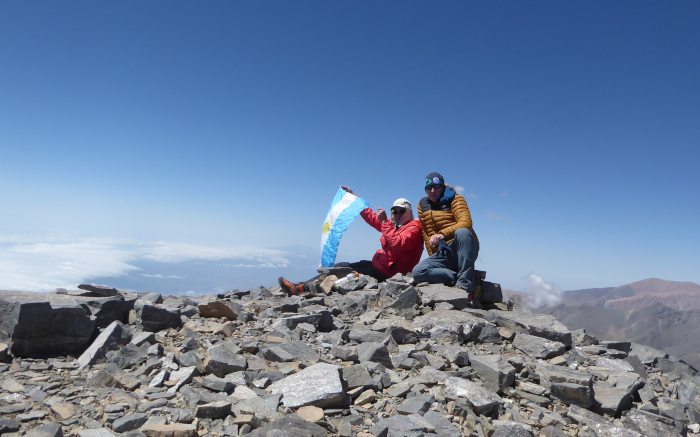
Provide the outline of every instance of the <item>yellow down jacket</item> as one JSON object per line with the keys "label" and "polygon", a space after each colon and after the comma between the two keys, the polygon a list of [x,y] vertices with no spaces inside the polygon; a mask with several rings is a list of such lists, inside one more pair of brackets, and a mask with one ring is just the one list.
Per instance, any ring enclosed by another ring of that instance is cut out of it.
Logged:
{"label": "yellow down jacket", "polygon": [[471,215],[466,201],[463,196],[456,194],[451,186],[446,184],[443,198],[439,201],[435,203],[430,202],[427,197],[421,199],[418,205],[418,213],[421,224],[422,234],[425,246],[429,255],[433,255],[438,248],[429,245],[430,237],[438,233],[444,235],[446,243],[449,243],[453,241],[455,231],[460,228],[468,228],[472,233],[477,243],[477,248],[479,244],[478,239],[473,229]]}

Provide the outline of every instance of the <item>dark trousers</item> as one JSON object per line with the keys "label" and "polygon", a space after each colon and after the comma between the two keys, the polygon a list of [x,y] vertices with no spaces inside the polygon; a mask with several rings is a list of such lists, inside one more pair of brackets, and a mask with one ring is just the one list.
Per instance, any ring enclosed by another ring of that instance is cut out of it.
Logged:
{"label": "dark trousers", "polygon": [[475,283],[474,264],[478,255],[478,249],[476,241],[472,233],[466,228],[460,228],[455,233],[455,239],[448,245],[453,252],[438,252],[423,260],[412,270],[413,277],[417,282],[440,283],[461,288],[470,292],[474,292]]}

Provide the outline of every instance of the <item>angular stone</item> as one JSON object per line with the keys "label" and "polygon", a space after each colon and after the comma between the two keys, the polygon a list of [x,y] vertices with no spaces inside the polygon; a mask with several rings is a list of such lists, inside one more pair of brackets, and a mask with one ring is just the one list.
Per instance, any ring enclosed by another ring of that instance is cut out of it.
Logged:
{"label": "angular stone", "polygon": [[535,359],[549,359],[563,354],[566,350],[566,346],[562,343],[544,338],[522,333],[517,333],[512,346]]}
{"label": "angular stone", "polygon": [[191,350],[177,357],[177,362],[182,366],[186,367],[190,367],[194,366],[204,370],[203,358],[196,352]]}
{"label": "angular stone", "polygon": [[319,363],[271,384],[269,388],[272,394],[282,394],[282,402],[285,407],[294,408],[308,405],[312,405],[322,408],[340,407],[348,405],[347,395],[344,390],[338,367],[330,364]]}
{"label": "angular stone", "polygon": [[289,414],[275,421],[265,424],[259,428],[250,432],[247,436],[252,437],[296,436],[313,437],[324,437],[328,435],[328,431],[321,426],[303,419],[295,414]]}
{"label": "angular stone", "polygon": [[56,423],[46,423],[48,424],[41,425],[29,431],[25,434],[25,437],[63,437],[63,433],[62,429],[60,425]]}
{"label": "angular stone", "polygon": [[358,357],[361,363],[370,362],[379,363],[390,369],[395,368],[391,360],[387,347],[381,343],[367,342],[368,343],[363,343],[357,346]]}
{"label": "angular stone", "polygon": [[269,343],[261,346],[260,351],[263,357],[270,361],[280,362],[301,361],[303,360],[316,361],[320,360],[320,355],[313,349],[304,342],[298,341],[293,342],[279,343]]}
{"label": "angular stone", "polygon": [[600,357],[596,359],[596,366],[603,367],[608,369],[619,370],[626,372],[634,372],[634,368],[632,365],[625,361],[612,358]]}
{"label": "angular stone", "polygon": [[87,284],[78,285],[78,289],[85,290],[99,296],[106,297],[115,296],[119,294],[118,290],[114,288],[106,286]]}
{"label": "angular stone", "polygon": [[376,387],[376,383],[370,374],[365,365],[359,364],[351,366],[342,369],[342,377],[347,381],[348,391],[358,387]]}
{"label": "angular stone", "polygon": [[292,330],[296,329],[298,325],[305,323],[312,325],[318,332],[331,332],[334,328],[334,324],[331,312],[326,310],[322,310],[309,314],[303,314],[294,316],[278,318],[271,326],[274,329],[278,329],[283,328],[288,330]]}
{"label": "angular stone", "polygon": [[197,306],[202,317],[225,318],[229,320],[237,320],[239,313],[245,309],[237,302],[218,300],[210,302],[202,303]]}
{"label": "angular stone", "polygon": [[126,373],[116,365],[113,363],[107,363],[104,367],[97,372],[90,381],[91,385],[96,386],[120,388],[131,391],[139,387],[140,383],[136,378]]}
{"label": "angular stone", "polygon": [[149,437],[193,437],[197,436],[197,427],[194,425],[182,423],[177,423],[173,424],[147,424],[139,429],[144,434]]}
{"label": "angular stone", "polygon": [[343,361],[358,361],[359,359],[356,347],[352,346],[342,346],[334,344],[331,349],[331,355],[336,358],[340,359]]}
{"label": "angular stone", "polygon": [[377,395],[375,391],[371,389],[362,392],[355,400],[354,405],[361,406],[370,403],[374,403],[378,399]]}
{"label": "angular stone", "polygon": [[199,373],[197,367],[187,367],[181,368],[179,370],[171,372],[168,381],[173,384],[167,391],[171,393],[176,393],[181,387],[187,384]]}
{"label": "angular stone", "polygon": [[[424,437],[427,430],[432,436],[434,428],[431,424],[418,415],[402,416],[396,415],[390,417],[381,419],[370,427],[369,431],[371,436],[402,437]],[[426,429],[427,426],[431,429]]]}
{"label": "angular stone", "polygon": [[569,348],[572,344],[572,338],[571,333],[563,324],[556,320],[553,316],[545,314],[536,314],[518,311],[502,311],[497,314],[496,324],[501,327],[505,327],[517,333],[523,333],[545,338],[562,343]]}
{"label": "angular stone", "polygon": [[479,295],[478,300],[483,304],[503,303],[503,295],[502,290],[500,284],[483,281],[482,283],[481,292]]}
{"label": "angular stone", "polygon": [[483,324],[473,325],[470,338],[474,341],[480,343],[493,343],[502,344],[502,339],[500,333],[497,326],[489,322],[484,322]]}
{"label": "angular stone", "polygon": [[624,421],[629,427],[645,436],[674,436],[676,435],[683,436],[687,435],[687,428],[685,424],[665,417],[640,410],[633,409],[625,416]]}
{"label": "angular stone", "polygon": [[396,299],[395,301],[385,307],[400,310],[409,309],[413,308],[418,304],[419,298],[417,290],[412,286],[408,286]]}
{"label": "angular stone", "polygon": [[78,303],[77,298],[52,293],[0,292],[0,341],[7,343],[12,354],[17,357],[39,357],[69,354],[77,356],[90,344],[95,322],[88,311]]}
{"label": "angular stone", "polygon": [[438,344],[433,347],[434,352],[442,356],[450,362],[460,367],[468,366],[469,362],[469,356],[468,351],[457,345],[448,345]]}
{"label": "angular stone", "polygon": [[409,323],[408,326],[393,325],[389,327],[385,330],[386,335],[390,336],[398,344],[413,344],[418,343],[419,339],[418,337],[418,333],[413,330]]}
{"label": "angular stone", "polygon": [[387,334],[383,332],[374,331],[364,328],[352,328],[349,333],[349,340],[359,343],[369,342],[382,343],[387,336]]}
{"label": "angular stone", "polygon": [[654,348],[644,345],[637,343],[631,343],[630,350],[628,355],[634,355],[638,357],[642,363],[646,365],[650,365],[654,363],[657,358],[668,358],[668,354],[664,352]]}
{"label": "angular stone", "polygon": [[205,387],[213,391],[220,392],[226,392],[228,393],[234,390],[236,385],[234,382],[223,378],[220,378],[214,375],[208,375],[203,378],[201,383],[203,387]]}
{"label": "angular stone", "polygon": [[1,389],[10,393],[18,393],[26,391],[26,387],[13,378],[7,378],[0,383],[0,387]]}
{"label": "angular stone", "polygon": [[403,397],[410,391],[411,387],[407,382],[402,382],[400,383],[391,385],[387,390],[387,394],[393,397]]}
{"label": "angular stone", "polygon": [[125,326],[120,321],[114,321],[101,332],[100,334],[77,360],[80,370],[89,365],[94,364],[98,360],[103,358],[108,350],[120,344],[124,344],[129,341],[125,333],[127,333]]}
{"label": "angular stone", "polygon": [[445,382],[445,394],[454,398],[459,397],[464,398],[468,401],[473,410],[478,414],[488,415],[495,406],[502,405],[503,402],[500,396],[478,384],[462,378],[454,377],[450,377]]}
{"label": "angular stone", "polygon": [[432,425],[435,429],[435,433],[441,436],[457,436],[461,434],[459,429],[454,426],[451,422],[435,411],[428,411],[423,415],[423,419]]}
{"label": "angular stone", "polygon": [[592,375],[588,373],[559,366],[538,366],[537,370],[541,377],[540,384],[549,390],[552,396],[568,404],[573,404],[585,408],[589,408],[594,402],[592,387]]}
{"label": "angular stone", "polygon": [[110,352],[108,362],[116,364],[120,369],[127,369],[141,365],[147,360],[150,345],[144,344],[140,347],[138,347],[134,344],[128,344],[123,347],[116,353]]}
{"label": "angular stone", "polygon": [[435,397],[432,395],[419,395],[407,399],[396,407],[396,411],[400,414],[405,415],[418,414],[422,416],[424,414],[429,410],[431,406],[435,401]]}
{"label": "angular stone", "polygon": [[224,341],[209,349],[207,358],[205,362],[205,367],[206,371],[219,377],[223,377],[230,373],[245,370],[247,365],[247,361],[245,356],[239,353],[241,350],[234,342]]}
{"label": "angular stone", "polygon": [[112,427],[113,430],[120,433],[128,432],[141,427],[146,422],[148,418],[147,414],[137,413],[127,414],[113,422]]}
{"label": "angular stone", "polygon": [[75,415],[76,411],[76,407],[72,403],[64,402],[54,402],[50,407],[53,412],[59,416],[64,420],[66,420]]}
{"label": "angular stone", "polygon": [[233,394],[229,397],[232,401],[232,413],[235,415],[246,414],[254,411],[256,418],[266,422],[272,420],[277,417],[276,412],[279,401],[280,395],[275,395],[264,398],[260,396],[255,392],[244,385],[236,386]]}
{"label": "angular stone", "polygon": [[77,432],[78,437],[117,437],[112,431],[107,428],[96,428],[94,429],[87,429],[81,430]]}
{"label": "angular stone", "polygon": [[179,308],[170,308],[159,305],[154,305],[140,299],[134,303],[134,309],[142,326],[144,331],[157,332],[171,328],[180,329],[183,325]]}
{"label": "angular stone", "polygon": [[418,288],[418,292],[421,298],[423,305],[432,307],[441,303],[447,303],[451,305],[457,310],[463,309],[471,306],[468,293],[464,290],[455,287],[451,287],[441,284],[430,284]]}
{"label": "angular stone", "polygon": [[496,428],[495,432],[493,433],[491,437],[531,437],[535,436],[535,431],[531,426],[521,423],[510,421],[504,421],[500,420],[498,421],[494,421],[494,425]]}
{"label": "angular stone", "polygon": [[679,422],[688,423],[687,406],[684,402],[666,397],[660,397],[656,400],[660,415],[667,417]]}
{"label": "angular stone", "polygon": [[476,371],[479,377],[484,383],[484,387],[495,392],[499,392],[503,389],[512,385],[515,379],[516,369],[512,366],[499,355],[472,355],[471,360],[471,365]]}
{"label": "angular stone", "polygon": [[211,418],[215,419],[219,418],[223,418],[227,416],[231,413],[231,401],[220,401],[199,405],[198,405],[195,412],[195,416],[199,418]]}
{"label": "angular stone", "polygon": [[42,419],[47,416],[47,412],[43,411],[35,410],[33,410],[26,413],[21,413],[16,415],[16,418],[21,422],[27,422],[35,420]]}

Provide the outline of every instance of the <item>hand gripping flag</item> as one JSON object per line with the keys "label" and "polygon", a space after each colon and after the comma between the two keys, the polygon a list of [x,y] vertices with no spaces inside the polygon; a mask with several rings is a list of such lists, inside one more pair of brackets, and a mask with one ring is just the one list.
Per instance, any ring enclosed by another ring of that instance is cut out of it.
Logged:
{"label": "hand gripping flag", "polygon": [[360,212],[371,205],[365,200],[347,192],[340,188],[336,194],[333,200],[322,228],[321,255],[321,267],[330,267],[334,265],[340,240],[342,236],[352,222]]}

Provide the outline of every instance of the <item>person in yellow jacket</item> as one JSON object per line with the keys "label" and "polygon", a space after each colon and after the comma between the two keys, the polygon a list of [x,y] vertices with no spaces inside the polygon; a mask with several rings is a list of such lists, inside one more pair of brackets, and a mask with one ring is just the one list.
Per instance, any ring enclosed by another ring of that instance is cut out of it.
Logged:
{"label": "person in yellow jacket", "polygon": [[444,183],[444,178],[438,173],[430,173],[425,179],[424,185],[426,196],[418,203],[418,213],[425,245],[430,256],[417,264],[412,272],[415,282],[440,283],[461,288],[472,294],[476,284],[474,266],[479,250],[479,243],[473,229],[470,212],[464,197],[456,193],[451,186]]}

